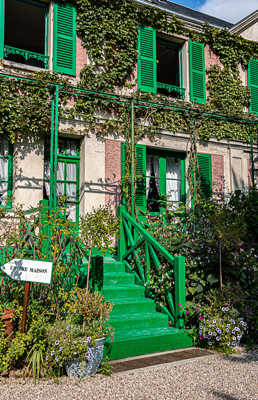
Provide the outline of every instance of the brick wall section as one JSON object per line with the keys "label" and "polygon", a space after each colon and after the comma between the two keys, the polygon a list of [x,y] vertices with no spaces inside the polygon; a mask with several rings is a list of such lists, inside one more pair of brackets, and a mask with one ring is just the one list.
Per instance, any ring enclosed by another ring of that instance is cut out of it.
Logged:
{"label": "brick wall section", "polygon": [[205,68],[208,69],[212,66],[216,64],[222,67],[222,65],[220,61],[218,56],[206,45],[204,50],[205,60]]}
{"label": "brick wall section", "polygon": [[121,144],[119,141],[111,140],[105,140],[105,183],[106,188],[105,203],[108,204],[109,202],[114,213],[116,213],[117,208],[120,204],[120,199],[121,191],[120,187],[121,181]]}
{"label": "brick wall section", "polygon": [[[210,68],[210,67],[214,65],[219,65],[221,68],[222,66],[218,56],[206,45],[204,49],[205,63],[205,68],[206,70]],[[207,99],[209,97],[209,93],[207,89],[206,90]],[[208,75],[206,72],[206,84],[208,80]]]}
{"label": "brick wall section", "polygon": [[224,156],[220,155],[211,155],[212,167],[212,184],[213,192],[220,192],[224,193]]}
{"label": "brick wall section", "polygon": [[87,55],[86,50],[87,49],[83,48],[81,39],[77,36],[76,43],[76,77],[79,78],[80,76],[80,72],[84,66],[86,63],[87,65]]}

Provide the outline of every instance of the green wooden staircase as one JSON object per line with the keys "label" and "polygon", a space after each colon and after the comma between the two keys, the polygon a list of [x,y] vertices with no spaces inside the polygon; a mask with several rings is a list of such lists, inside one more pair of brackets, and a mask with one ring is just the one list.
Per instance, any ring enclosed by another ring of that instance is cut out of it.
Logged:
{"label": "green wooden staircase", "polygon": [[187,347],[191,346],[192,342],[190,337],[184,329],[168,326],[168,315],[156,311],[156,307],[154,301],[145,297],[145,287],[135,283],[136,277],[135,273],[126,272],[125,262],[118,261],[111,257],[104,257],[103,262],[103,282],[102,293],[105,299],[114,305],[109,322],[114,330],[114,335],[113,342],[108,344],[106,353],[112,360],[145,354]]}

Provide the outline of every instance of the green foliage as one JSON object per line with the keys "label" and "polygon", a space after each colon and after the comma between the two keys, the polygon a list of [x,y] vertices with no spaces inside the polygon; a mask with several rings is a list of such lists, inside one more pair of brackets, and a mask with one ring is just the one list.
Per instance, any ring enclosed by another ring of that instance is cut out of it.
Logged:
{"label": "green foliage", "polygon": [[103,375],[110,376],[112,375],[113,365],[109,363],[109,360],[107,356],[106,359],[103,361],[101,363],[98,370],[98,373],[101,373]]}
{"label": "green foliage", "polygon": [[101,249],[107,249],[111,245],[115,235],[119,232],[119,221],[117,217],[113,215],[109,207],[107,206],[101,206],[96,209],[94,208],[89,212],[84,215],[85,216],[80,217],[79,232],[80,237],[83,243],[86,247],[88,249],[96,248]]}
{"label": "green foliage", "polygon": [[[159,217],[149,217],[148,222],[148,230],[173,256],[182,255],[186,257],[186,282],[187,306],[185,311],[187,327],[192,328],[198,326],[198,317],[204,313],[210,303],[216,304],[215,297],[211,297],[210,290],[219,288],[219,250],[221,244],[222,258],[222,271],[224,286],[220,296],[216,291],[217,298],[222,297],[221,303],[216,307],[220,310],[224,303],[228,302],[237,309],[248,324],[249,330],[247,341],[254,342],[256,333],[255,313],[257,313],[257,290],[258,252],[257,217],[257,190],[253,189],[246,193],[235,192],[230,198],[223,201],[223,197],[217,197],[217,199],[200,201],[194,212],[185,210],[180,219],[179,212],[168,215],[166,225],[164,221],[164,216]],[[151,269],[150,284],[148,288],[151,296],[165,307],[169,307],[166,303],[166,290],[174,289],[174,276],[170,266],[162,259],[158,271]],[[232,295],[225,296],[226,290],[231,288],[235,296],[233,303]],[[210,315],[214,314],[214,310],[208,309]],[[240,285],[234,290],[235,282]]]}

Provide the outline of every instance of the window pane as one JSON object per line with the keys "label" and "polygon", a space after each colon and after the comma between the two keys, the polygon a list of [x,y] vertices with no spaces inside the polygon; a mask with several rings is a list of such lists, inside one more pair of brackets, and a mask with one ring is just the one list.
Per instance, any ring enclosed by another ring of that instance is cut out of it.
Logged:
{"label": "window pane", "polygon": [[166,160],[167,167],[166,176],[166,191],[167,197],[169,202],[176,202],[180,201],[181,195],[181,163],[180,159],[177,159],[173,157],[168,157]]}
{"label": "window pane", "polygon": [[151,155],[147,155],[146,184],[147,206],[150,211],[154,212],[158,212],[160,208],[159,202],[160,198],[160,165],[159,156]]}
{"label": "window pane", "polygon": [[66,180],[69,181],[75,181],[76,183],[76,178],[77,174],[76,171],[77,173],[76,164],[74,163],[67,163],[66,166]]}
{"label": "window pane", "polygon": [[67,205],[66,210],[66,215],[68,219],[74,222],[76,222],[76,205],[69,205],[71,204]]}
{"label": "window pane", "polygon": [[6,183],[1,182],[3,183],[0,183],[0,206],[2,206],[6,205],[6,201],[8,194],[8,185],[7,181]]}
{"label": "window pane", "polygon": [[8,159],[4,158],[0,158],[0,181],[5,180],[3,181],[8,181]]}
{"label": "window pane", "polygon": [[64,181],[64,173],[65,163],[63,162],[58,162],[57,169],[57,180],[59,180]]}
{"label": "window pane", "polygon": [[76,200],[76,184],[66,184],[66,200],[69,201],[75,202]]}

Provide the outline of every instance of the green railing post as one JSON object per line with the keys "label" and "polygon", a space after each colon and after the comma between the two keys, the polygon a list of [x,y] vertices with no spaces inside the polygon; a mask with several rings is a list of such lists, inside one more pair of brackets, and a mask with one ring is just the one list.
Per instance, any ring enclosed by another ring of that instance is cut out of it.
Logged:
{"label": "green railing post", "polygon": [[130,120],[131,140],[131,188],[131,215],[135,216],[135,145],[134,126],[134,102],[135,101],[131,100],[130,115]]}
{"label": "green railing post", "polygon": [[183,308],[184,310],[186,301],[185,290],[185,257],[181,256],[177,256],[175,259],[174,275],[175,277],[175,297],[176,319],[176,327],[179,328],[184,328],[184,313],[182,309]]}
{"label": "green railing post", "polygon": [[120,233],[118,241],[118,257],[121,262],[123,259],[124,254],[125,256],[126,251],[125,234],[123,224],[123,217],[122,212],[124,208],[125,210],[125,206],[121,206],[119,207],[120,225]]}
{"label": "green railing post", "polygon": [[40,208],[40,221],[42,225],[41,231],[42,235],[46,236],[42,242],[42,252],[45,257],[48,258],[48,252],[50,248],[49,243],[49,223],[48,219],[49,209],[49,204],[48,200],[42,200],[39,202]]}

